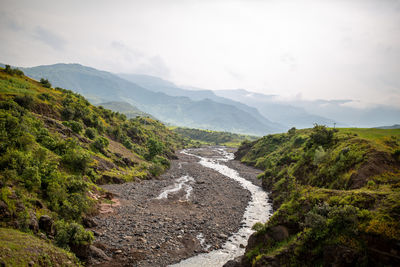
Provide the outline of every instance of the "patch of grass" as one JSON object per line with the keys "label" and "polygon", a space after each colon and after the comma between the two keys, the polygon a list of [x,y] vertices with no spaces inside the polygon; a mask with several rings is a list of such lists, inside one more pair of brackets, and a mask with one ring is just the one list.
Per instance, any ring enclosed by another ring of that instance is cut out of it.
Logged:
{"label": "patch of grass", "polygon": [[29,262],[33,262],[35,266],[82,266],[77,259],[72,253],[68,252],[34,236],[12,229],[0,228],[0,258],[5,264],[5,266],[28,266]]}

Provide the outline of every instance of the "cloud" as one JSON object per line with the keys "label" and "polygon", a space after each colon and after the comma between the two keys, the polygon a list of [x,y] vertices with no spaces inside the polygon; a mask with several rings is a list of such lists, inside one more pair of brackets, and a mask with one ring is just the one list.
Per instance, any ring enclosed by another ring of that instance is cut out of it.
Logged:
{"label": "cloud", "polygon": [[64,39],[59,36],[51,31],[40,26],[38,26],[34,29],[33,38],[40,41],[56,50],[62,51],[67,43]]}
{"label": "cloud", "polygon": [[113,54],[120,60],[122,60],[127,67],[124,69],[129,69],[128,71],[132,73],[144,74],[149,75],[158,76],[163,78],[167,78],[170,76],[171,72],[170,68],[168,67],[163,58],[159,55],[149,56],[142,52],[129,46],[128,46],[121,42],[114,41],[109,45],[113,50]]}

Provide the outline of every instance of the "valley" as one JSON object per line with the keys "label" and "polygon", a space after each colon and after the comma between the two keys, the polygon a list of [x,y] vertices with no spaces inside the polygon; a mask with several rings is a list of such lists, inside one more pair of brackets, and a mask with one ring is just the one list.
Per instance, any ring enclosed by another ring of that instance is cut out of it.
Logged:
{"label": "valley", "polygon": [[[94,245],[105,250],[109,258],[92,258],[92,266],[163,266],[176,263],[180,266],[221,266],[226,262],[242,254],[253,224],[259,221],[266,221],[269,215],[270,206],[267,195],[260,187],[260,181],[255,178],[260,171],[232,160],[234,150],[220,147],[204,147],[204,148],[184,150],[177,153],[178,159],[172,161],[170,170],[156,179],[134,183],[127,183],[119,185],[107,185],[102,187],[114,194],[114,201],[120,203],[112,209],[95,217],[96,227],[90,229],[96,234]],[[251,188],[251,193],[244,188]],[[198,254],[196,258],[189,258]],[[189,259],[180,263],[180,260]]]}

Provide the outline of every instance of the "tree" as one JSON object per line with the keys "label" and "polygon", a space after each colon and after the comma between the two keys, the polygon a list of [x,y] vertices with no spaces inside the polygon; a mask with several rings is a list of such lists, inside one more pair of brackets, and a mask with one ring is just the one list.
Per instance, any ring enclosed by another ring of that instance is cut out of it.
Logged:
{"label": "tree", "polygon": [[41,78],[40,80],[40,84],[41,83],[43,87],[50,88],[51,88],[52,85],[51,84],[48,80],[48,79]]}
{"label": "tree", "polygon": [[163,144],[160,142],[152,138],[150,138],[147,143],[148,150],[148,154],[146,155],[146,159],[148,160],[152,160],[155,156],[162,153],[163,149]]}

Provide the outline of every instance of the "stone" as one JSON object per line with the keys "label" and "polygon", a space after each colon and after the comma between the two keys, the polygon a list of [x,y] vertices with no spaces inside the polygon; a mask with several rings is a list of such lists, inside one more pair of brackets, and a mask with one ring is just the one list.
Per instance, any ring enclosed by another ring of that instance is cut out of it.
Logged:
{"label": "stone", "polygon": [[46,215],[42,215],[39,219],[39,229],[44,231],[47,234],[52,235],[54,233],[53,230],[53,220],[50,216]]}
{"label": "stone", "polygon": [[8,207],[6,203],[0,200],[0,217],[4,217],[6,218],[10,217],[11,214],[10,213]]}
{"label": "stone", "polygon": [[273,239],[278,242],[280,242],[288,238],[289,237],[289,233],[288,229],[284,226],[280,225],[272,227],[271,227],[268,232],[272,239]]}
{"label": "stone", "polygon": [[35,214],[34,213],[30,213],[30,216],[29,229],[33,231],[33,233],[37,233],[39,229],[39,225]]}
{"label": "stone", "polygon": [[109,261],[110,259],[111,258],[107,256],[104,251],[99,248],[92,245],[90,245],[89,248],[89,252],[91,257],[96,259],[100,259],[105,261]]}
{"label": "stone", "polygon": [[92,228],[97,226],[97,224],[92,218],[88,217],[84,217],[82,221],[84,227],[88,228]]}

